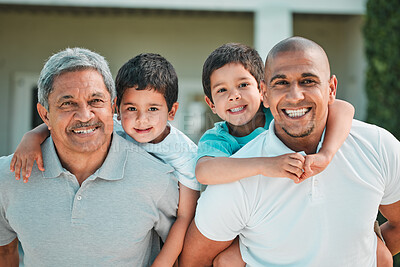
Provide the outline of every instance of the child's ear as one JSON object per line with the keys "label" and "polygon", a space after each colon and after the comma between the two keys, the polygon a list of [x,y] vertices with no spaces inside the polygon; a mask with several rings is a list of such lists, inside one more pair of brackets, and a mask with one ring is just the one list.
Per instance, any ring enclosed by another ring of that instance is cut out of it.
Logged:
{"label": "child's ear", "polygon": [[49,120],[48,113],[49,113],[46,108],[39,103],[37,103],[37,110],[39,114],[39,115],[43,121],[47,126],[50,131],[51,129],[51,128]]}
{"label": "child's ear", "polygon": [[205,97],[205,101],[207,104],[211,109],[214,114],[216,114],[215,106],[211,100],[212,99],[209,99],[206,95]]}
{"label": "child's ear", "polygon": [[117,119],[120,120],[121,120],[120,112],[119,107],[118,107],[116,102],[117,98],[114,98],[113,105],[113,109],[117,114]]}
{"label": "child's ear", "polygon": [[179,103],[177,102],[175,102],[172,106],[170,111],[168,113],[168,120],[170,121],[174,120],[174,118],[176,114],[177,110],[179,106]]}
{"label": "child's ear", "polygon": [[268,102],[267,99],[268,101],[267,91],[267,87],[263,79],[260,83],[260,87],[261,99],[263,104],[265,108],[268,108],[269,106]]}

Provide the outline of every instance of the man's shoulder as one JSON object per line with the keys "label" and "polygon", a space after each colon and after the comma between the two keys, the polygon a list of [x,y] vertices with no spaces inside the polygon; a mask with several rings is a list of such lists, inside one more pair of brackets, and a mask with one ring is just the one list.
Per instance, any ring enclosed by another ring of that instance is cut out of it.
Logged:
{"label": "man's shoulder", "polygon": [[357,120],[353,120],[351,130],[349,136],[355,140],[360,143],[370,144],[376,148],[378,148],[383,145],[383,146],[393,144],[399,143],[399,141],[387,130],[383,128],[373,124],[371,124]]}
{"label": "man's shoulder", "polygon": [[0,157],[0,190],[2,189],[6,189],[6,188],[10,189],[10,185],[16,184],[20,182],[15,180],[15,175],[14,173],[10,171],[10,166],[11,160],[13,155],[7,155],[9,156],[4,156]]}
{"label": "man's shoulder", "polygon": [[1,176],[3,176],[7,174],[11,174],[10,167],[11,160],[13,156],[13,154],[6,156],[1,156],[0,159],[0,170]]}

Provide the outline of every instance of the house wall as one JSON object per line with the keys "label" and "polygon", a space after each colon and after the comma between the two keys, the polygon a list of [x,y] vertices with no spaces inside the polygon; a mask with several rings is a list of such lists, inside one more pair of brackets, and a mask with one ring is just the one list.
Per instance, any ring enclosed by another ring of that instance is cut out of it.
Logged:
{"label": "house wall", "polygon": [[346,100],[353,104],[356,110],[355,118],[362,120],[366,119],[367,99],[365,92],[365,80],[366,62],[364,54],[364,46],[362,33],[363,17],[359,15],[316,15],[294,14],[293,33],[296,35],[303,36],[315,41],[325,49],[331,64],[331,73],[336,75],[338,80],[337,98]]}
{"label": "house wall", "polygon": [[199,126],[194,121],[201,119],[198,114],[205,111],[203,104],[188,105],[190,101],[197,100],[202,103],[201,71],[203,63],[210,52],[220,45],[227,42],[240,42],[253,46],[253,17],[252,13],[161,11],[97,10],[57,9],[53,11],[49,9],[31,11],[25,9],[17,10],[0,11],[0,38],[1,42],[0,57],[0,99],[1,125],[7,125],[0,130],[0,156],[12,153],[25,131],[29,130],[30,122],[19,119],[27,112],[27,102],[28,95],[17,95],[18,83],[27,82],[20,77],[26,75],[29,81],[38,76],[45,60],[52,54],[66,47],[82,46],[95,51],[106,57],[110,64],[111,71],[115,77],[118,68],[130,58],[142,52],[153,52],[162,54],[175,66],[180,82],[180,106],[176,123],[178,127],[189,132],[194,139],[198,138]]}

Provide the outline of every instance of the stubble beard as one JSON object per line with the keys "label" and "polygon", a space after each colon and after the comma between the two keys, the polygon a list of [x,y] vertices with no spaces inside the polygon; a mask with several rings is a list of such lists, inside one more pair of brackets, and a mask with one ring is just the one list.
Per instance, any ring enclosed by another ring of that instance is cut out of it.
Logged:
{"label": "stubble beard", "polygon": [[290,133],[288,130],[283,127],[282,128],[283,131],[288,135],[293,138],[301,138],[309,136],[313,131],[315,127],[314,123],[313,125],[312,123],[311,127],[310,127],[305,131],[299,134]]}

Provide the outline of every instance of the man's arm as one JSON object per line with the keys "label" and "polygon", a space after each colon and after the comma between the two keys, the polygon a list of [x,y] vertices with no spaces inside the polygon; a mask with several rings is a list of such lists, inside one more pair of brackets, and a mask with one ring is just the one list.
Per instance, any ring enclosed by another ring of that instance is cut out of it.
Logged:
{"label": "man's arm", "polygon": [[7,245],[4,246],[0,246],[0,267],[18,267],[19,265],[18,245],[18,240],[17,238]]}
{"label": "man's arm", "polygon": [[196,226],[194,221],[192,221],[185,238],[183,249],[178,262],[180,266],[190,267],[191,266],[212,266],[213,260],[218,254],[224,250],[231,244],[233,240],[229,241],[214,241],[209,239],[202,235]]}
{"label": "man's arm", "polygon": [[400,200],[394,203],[389,205],[380,205],[380,211],[384,217],[389,221],[381,225],[382,234],[386,244],[393,256],[394,255],[400,252]]}

